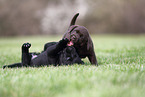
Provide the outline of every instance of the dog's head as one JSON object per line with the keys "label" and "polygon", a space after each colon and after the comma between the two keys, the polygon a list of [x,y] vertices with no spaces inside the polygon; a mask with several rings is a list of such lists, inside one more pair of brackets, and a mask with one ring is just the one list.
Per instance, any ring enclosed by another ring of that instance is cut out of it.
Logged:
{"label": "dog's head", "polygon": [[67,38],[69,41],[67,45],[70,46],[74,45],[75,47],[78,46],[76,47],[81,47],[85,45],[86,46],[87,46],[88,51],[90,47],[91,49],[92,45],[92,41],[86,28],[82,26],[74,25],[70,27],[68,31],[64,36],[63,38]]}
{"label": "dog's head", "polygon": [[74,25],[70,27],[66,34],[65,34],[63,38],[67,38],[70,42],[69,41],[68,46],[76,45],[79,44],[79,45],[85,42],[86,38],[85,40],[85,36],[84,33],[81,33],[83,32],[76,28],[79,26]]}
{"label": "dog's head", "polygon": [[72,46],[67,46],[61,53],[59,59],[59,63],[62,64],[66,65],[71,64],[78,63],[79,64],[83,64],[83,61],[82,63],[81,59],[77,53],[74,47]]}

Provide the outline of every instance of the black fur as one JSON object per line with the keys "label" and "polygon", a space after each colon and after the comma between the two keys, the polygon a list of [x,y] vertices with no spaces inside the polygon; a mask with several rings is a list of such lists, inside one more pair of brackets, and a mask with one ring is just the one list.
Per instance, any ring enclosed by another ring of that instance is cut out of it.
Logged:
{"label": "black fur", "polygon": [[60,54],[59,59],[59,63],[62,64],[66,65],[71,64],[77,63],[80,64],[84,64],[83,60],[82,62],[81,59],[77,53],[75,48],[73,46],[69,46],[65,48]]}
{"label": "black fur", "polygon": [[44,49],[44,51],[43,52],[39,54],[40,53],[29,53],[29,49],[31,46],[32,45],[28,43],[24,43],[22,46],[22,61],[21,63],[17,63],[9,65],[6,65],[2,67],[4,68],[9,67],[7,68],[22,67],[28,67],[28,66],[32,67],[36,67],[48,65],[55,65],[53,66],[60,65],[65,65],[77,63],[79,64],[83,64],[83,63],[76,52],[74,47],[68,47],[66,46],[68,42],[68,39],[63,39],[58,42],[52,42],[45,44]]}

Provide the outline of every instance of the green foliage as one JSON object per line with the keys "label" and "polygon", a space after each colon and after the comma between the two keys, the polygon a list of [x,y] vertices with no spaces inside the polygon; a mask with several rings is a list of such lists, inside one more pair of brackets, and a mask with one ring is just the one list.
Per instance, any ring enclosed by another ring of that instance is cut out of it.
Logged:
{"label": "green foliage", "polygon": [[99,65],[98,67],[90,65],[88,58],[84,59],[85,65],[77,65],[77,64],[70,66],[62,66],[54,67],[54,66],[35,68],[28,68],[2,69],[2,66],[6,64],[12,64],[10,63],[20,62],[21,54],[21,44],[28,41],[32,43],[32,47],[31,47],[30,51],[42,51],[44,43],[54,40],[54,41],[58,41],[62,37],[35,37],[7,38],[9,39],[3,38],[0,39],[0,52],[1,50],[0,57],[0,96],[3,97],[69,97],[127,97],[145,97],[145,67],[144,69],[145,63],[145,35],[141,36],[125,36],[127,37],[119,36],[121,37],[115,36],[91,36],[94,43],[95,50]]}

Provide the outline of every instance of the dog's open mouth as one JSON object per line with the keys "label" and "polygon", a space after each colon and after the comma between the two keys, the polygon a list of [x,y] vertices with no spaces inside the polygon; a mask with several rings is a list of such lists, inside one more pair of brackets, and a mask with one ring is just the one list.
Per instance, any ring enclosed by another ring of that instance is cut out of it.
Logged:
{"label": "dog's open mouth", "polygon": [[73,42],[71,41],[69,42],[68,42],[67,46],[72,46],[73,44]]}

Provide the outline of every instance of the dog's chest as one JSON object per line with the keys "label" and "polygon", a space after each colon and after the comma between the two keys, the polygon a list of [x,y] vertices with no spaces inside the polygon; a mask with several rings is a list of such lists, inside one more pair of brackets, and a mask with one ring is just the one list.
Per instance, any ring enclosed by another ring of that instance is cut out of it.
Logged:
{"label": "dog's chest", "polygon": [[77,52],[79,56],[79,57],[84,58],[88,55],[87,47],[75,47]]}

